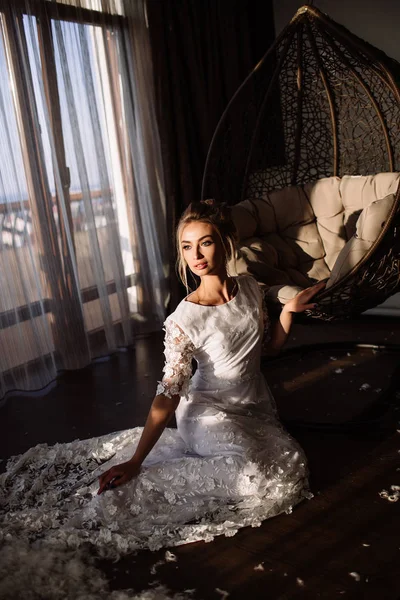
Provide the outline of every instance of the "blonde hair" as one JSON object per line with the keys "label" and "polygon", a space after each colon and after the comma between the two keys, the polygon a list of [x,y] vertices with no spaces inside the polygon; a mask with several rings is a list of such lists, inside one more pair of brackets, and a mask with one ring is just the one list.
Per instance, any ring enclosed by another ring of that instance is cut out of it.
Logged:
{"label": "blonde hair", "polygon": [[189,205],[180,218],[176,231],[177,262],[176,267],[177,272],[182,282],[185,286],[187,290],[191,289],[188,284],[187,277],[187,263],[183,255],[183,251],[181,243],[181,235],[185,226],[193,222],[201,222],[210,224],[214,228],[220,239],[225,252],[225,260],[228,271],[228,262],[235,257],[237,234],[235,226],[231,219],[230,210],[225,203],[217,203],[214,199],[209,199],[198,202],[194,202]]}

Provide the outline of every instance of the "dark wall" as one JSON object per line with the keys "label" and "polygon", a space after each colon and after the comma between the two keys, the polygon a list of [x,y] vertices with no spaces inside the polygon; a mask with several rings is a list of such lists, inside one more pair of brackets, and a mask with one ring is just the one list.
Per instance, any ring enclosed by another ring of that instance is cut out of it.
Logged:
{"label": "dark wall", "polygon": [[[315,0],[314,6],[351,31],[355,34],[383,51],[389,56],[400,62],[399,26],[400,18],[400,0]],[[284,28],[302,4],[308,3],[297,0],[273,0],[275,25],[277,35]]]}

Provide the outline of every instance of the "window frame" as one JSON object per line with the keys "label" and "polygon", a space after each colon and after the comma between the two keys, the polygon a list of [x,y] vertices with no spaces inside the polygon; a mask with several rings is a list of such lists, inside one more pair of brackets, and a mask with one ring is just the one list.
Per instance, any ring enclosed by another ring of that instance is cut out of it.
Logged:
{"label": "window frame", "polygon": [[[25,0],[13,0],[13,6],[6,0],[0,0],[0,17],[3,17],[5,42],[9,46],[14,73],[21,73],[21,60],[12,38],[16,33],[15,28],[17,24],[23,33],[23,15],[36,16],[43,79],[53,135],[56,143],[56,151],[64,192],[67,196],[65,204],[70,231],[73,231],[72,222],[71,201],[75,201],[80,193],[69,194],[70,181],[69,170],[66,162],[59,95],[51,25],[51,19],[90,25],[105,27],[107,34],[107,43],[112,44],[109,28],[116,26],[124,28],[128,26],[126,17],[69,5],[54,1],[30,0],[29,4],[31,11],[27,13]],[[58,293],[57,286],[52,284],[50,297],[0,312],[0,331],[21,322],[55,312]],[[40,161],[29,148],[28,137],[29,124],[32,120],[29,107],[24,99],[26,85],[21,75],[16,78],[16,92],[18,109],[28,117],[21,119],[24,130],[25,144],[21,144],[23,148],[24,165],[31,170],[37,166],[31,164]],[[24,201],[27,207],[32,209],[32,217],[39,218],[41,228],[47,223],[52,243],[57,237],[52,213],[42,214],[45,207],[40,207],[35,197],[35,192],[28,185],[29,198]],[[124,142],[121,132],[117,127],[117,141],[125,194],[127,190],[127,180],[134,180],[132,165],[126,158],[123,150]],[[65,225],[62,221],[62,210],[59,211],[62,256],[57,259],[61,270],[72,269],[69,261],[66,245]],[[97,285],[79,289],[82,305],[100,298]],[[113,109],[118,119],[121,115],[119,107],[122,106],[120,90],[112,86]],[[125,289],[139,284],[139,276],[137,272],[125,275],[124,284]],[[43,236],[41,242],[41,254],[45,256],[54,249],[54,244],[48,245],[47,236]],[[106,288],[108,296],[117,292],[115,280],[106,281]],[[59,200],[56,194],[51,196],[51,204],[56,203],[59,207]],[[107,67],[114,71],[118,66],[110,60]],[[5,212],[10,205],[5,205],[0,211]],[[108,190],[98,190],[99,195]],[[18,208],[22,205],[18,201]]]}

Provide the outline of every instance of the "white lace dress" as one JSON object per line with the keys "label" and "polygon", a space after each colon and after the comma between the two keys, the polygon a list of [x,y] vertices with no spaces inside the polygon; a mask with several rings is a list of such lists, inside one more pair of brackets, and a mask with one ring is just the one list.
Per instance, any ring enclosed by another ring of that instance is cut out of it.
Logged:
{"label": "white lace dress", "polygon": [[[45,548],[76,548],[87,543],[99,554],[115,557],[138,548],[154,549],[200,540],[210,540],[217,534],[233,535],[243,526],[258,526],[265,519],[291,509],[304,498],[313,496],[308,492],[306,459],[299,445],[281,426],[270,391],[260,370],[260,359],[264,330],[268,328],[268,321],[263,315],[262,297],[257,284],[250,276],[237,278],[238,290],[234,299],[224,305],[208,307],[183,300],[165,322],[165,374],[157,389],[166,395],[181,394],[177,415],[178,430],[168,428],[147,458],[138,477],[127,484],[98,496],[98,475],[113,465],[130,458],[143,428],[136,428],[96,438],[51,446],[41,444],[10,460],[6,471],[0,478],[0,539],[4,544],[17,540]],[[192,358],[197,361],[197,369],[192,377]]]}

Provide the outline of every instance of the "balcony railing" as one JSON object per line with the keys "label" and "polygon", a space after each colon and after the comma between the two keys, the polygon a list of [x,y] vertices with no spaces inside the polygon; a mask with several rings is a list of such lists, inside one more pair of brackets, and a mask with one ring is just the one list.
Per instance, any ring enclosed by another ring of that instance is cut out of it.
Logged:
{"label": "balcony railing", "polygon": [[[36,252],[31,253],[29,246],[35,247],[35,234],[33,226],[31,209],[29,200],[25,199],[19,202],[11,202],[0,204],[0,273],[4,273],[13,261],[24,265],[26,281],[24,286],[20,285],[18,280],[13,281],[14,287],[7,296],[8,304],[0,305],[0,330],[7,329],[17,324],[52,312],[52,300],[48,298],[40,298],[35,284],[36,273],[40,270],[40,259]],[[84,304],[98,300],[99,296],[98,288],[91,279],[92,271],[87,267],[90,251],[87,236],[87,221],[85,217],[83,196],[82,192],[72,192],[70,196],[71,212],[81,293],[81,299]],[[106,248],[111,234],[108,230],[103,197],[110,198],[110,190],[91,190],[90,194],[94,217],[100,248]],[[105,271],[107,295],[111,296],[117,292],[111,266],[106,259],[103,266]],[[137,286],[137,275],[132,273],[125,276],[125,288]],[[55,223],[58,221],[56,197],[52,196]],[[25,290],[29,290],[30,296],[27,300]],[[107,252],[103,253],[107,257]]]}
{"label": "balcony railing", "polygon": [[[28,199],[17,201],[0,203],[0,251],[5,248],[18,248],[34,241],[32,237],[34,234],[32,222],[31,205]],[[74,232],[85,231],[87,228],[84,209],[83,195],[82,192],[73,192],[69,194]],[[90,190],[91,203],[93,208],[96,228],[106,226],[106,217],[103,204],[103,196],[110,197],[110,190]],[[56,199],[56,195],[52,195],[52,202],[54,214],[54,218],[57,224],[58,219]]]}

